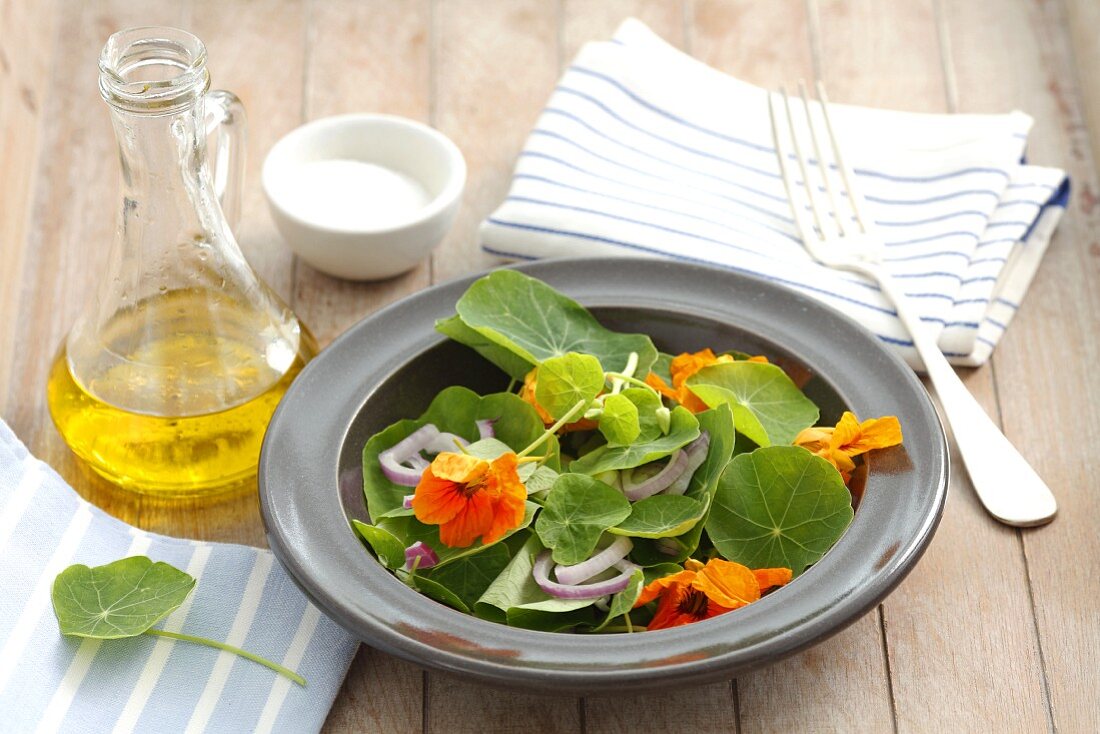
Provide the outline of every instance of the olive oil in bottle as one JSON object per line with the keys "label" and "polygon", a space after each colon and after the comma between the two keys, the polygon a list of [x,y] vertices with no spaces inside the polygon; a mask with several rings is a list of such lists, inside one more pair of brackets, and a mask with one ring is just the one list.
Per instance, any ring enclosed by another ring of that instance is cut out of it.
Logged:
{"label": "olive oil in bottle", "polygon": [[136,308],[119,314],[100,332],[107,348],[80,362],[76,372],[68,350],[63,346],[54,363],[48,380],[47,397],[52,418],[71,449],[98,473],[119,486],[147,493],[173,497],[209,494],[236,486],[254,477],[264,431],[281,397],[316,349],[310,334],[301,329],[296,346],[231,302],[211,310],[209,294],[196,291],[178,291],[144,300]]}

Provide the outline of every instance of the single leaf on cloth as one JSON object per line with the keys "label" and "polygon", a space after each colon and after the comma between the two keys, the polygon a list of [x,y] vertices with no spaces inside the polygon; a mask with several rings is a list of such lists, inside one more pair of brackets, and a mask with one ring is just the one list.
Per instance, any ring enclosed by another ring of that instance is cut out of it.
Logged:
{"label": "single leaf on cloth", "polygon": [[[503,445],[515,451],[520,451],[544,433],[545,427],[534,408],[515,395],[508,393],[496,393],[482,397],[465,387],[448,387],[439,393],[419,419],[398,421],[370,438],[363,450],[364,494],[369,515],[376,521],[394,514],[407,514],[403,509],[404,497],[413,493],[413,488],[396,484],[385,477],[378,462],[378,455],[396,444],[427,423],[432,423],[441,431],[453,433],[471,442],[481,443],[477,420],[494,419],[494,444],[483,444],[495,446]],[[559,468],[557,438],[551,437],[541,450],[549,451],[552,457],[545,463],[552,469]]]}
{"label": "single leaf on cloth", "polygon": [[700,434],[699,423],[695,415],[686,409],[678,406],[671,413],[670,429],[666,435],[661,435],[649,441],[639,441],[627,446],[611,447],[601,447],[572,462],[569,467],[569,472],[591,475],[613,470],[632,468],[666,457],[697,438]]}
{"label": "single leaf on cloth", "polygon": [[421,523],[413,516],[390,517],[379,519],[375,525],[398,538],[403,547],[407,547],[418,541],[423,542],[435,552],[440,561],[432,569],[438,569],[458,559],[477,554],[502,542],[528,527],[531,523],[540,505],[527,501],[525,505],[525,515],[520,525],[510,530],[501,538],[494,543],[486,545],[477,542],[467,547],[450,547],[442,543],[439,534],[439,526]]}
{"label": "single leaf on cloth", "polygon": [[197,583],[192,576],[163,562],[155,562],[144,556],[134,556],[93,568],[79,564],[68,567],[57,576],[52,587],[53,608],[62,634],[100,639],[117,639],[140,635],[181,605]]}
{"label": "single leaf on cloth", "polygon": [[637,440],[641,432],[638,407],[626,396],[620,394],[608,395],[604,400],[602,413],[600,417],[598,426],[600,431],[607,440],[610,447],[628,445]]}
{"label": "single leaf on cloth", "polygon": [[356,519],[352,519],[351,524],[356,533],[367,543],[383,565],[391,570],[401,568],[405,565],[405,545],[393,534],[382,528],[362,522]]}
{"label": "single leaf on cloth", "polygon": [[455,341],[474,349],[480,355],[501,369],[513,379],[521,380],[535,365],[489,339],[482,334],[466,325],[456,314],[450,318],[438,320],[435,325],[436,330]]}
{"label": "single leaf on cloth", "polygon": [[645,374],[654,361],[657,353],[649,336],[638,334],[621,334],[606,329],[582,306],[542,282],[513,270],[504,269],[492,272],[475,282],[457,302],[456,311],[465,325],[532,364],[540,364],[546,360],[572,352],[593,355],[608,370],[618,372],[626,368],[632,351],[638,355],[638,373]]}
{"label": "single leaf on cloth", "polygon": [[468,610],[473,608],[476,602],[508,564],[511,554],[506,544],[499,543],[491,546],[480,553],[460,558],[446,565],[427,569],[418,574],[446,588],[460,599]]}
{"label": "single leaf on cloth", "polygon": [[636,538],[663,538],[681,535],[695,526],[705,513],[706,507],[704,503],[690,497],[678,495],[657,495],[642,499],[632,504],[630,516],[616,526],[608,529],[609,533]]}
{"label": "single leaf on cloth", "polygon": [[582,400],[587,407],[603,388],[605,383],[604,372],[599,360],[594,356],[571,352],[566,354],[547,359],[538,367],[535,397],[538,404],[544,408],[554,420],[561,419]]}
{"label": "single leaf on cloth", "polygon": [[705,403],[712,408],[724,403],[731,405],[736,429],[761,446],[790,444],[803,429],[813,425],[819,417],[818,409],[789,378],[783,370],[775,365],[748,361],[736,361],[703,368],[687,379],[688,388]]}
{"label": "single leaf on cloth", "polygon": [[772,446],[734,457],[720,478],[706,525],[708,536],[723,557],[752,568],[789,568],[796,578],[837,542],[853,519],[852,498],[840,475],[832,465],[801,447]]}
{"label": "single leaf on cloth", "polygon": [[552,549],[553,560],[559,564],[569,565],[580,563],[592,554],[602,533],[626,519],[631,513],[630,503],[619,491],[591,477],[578,474],[562,474],[554,484],[535,523],[535,531],[545,547]]}

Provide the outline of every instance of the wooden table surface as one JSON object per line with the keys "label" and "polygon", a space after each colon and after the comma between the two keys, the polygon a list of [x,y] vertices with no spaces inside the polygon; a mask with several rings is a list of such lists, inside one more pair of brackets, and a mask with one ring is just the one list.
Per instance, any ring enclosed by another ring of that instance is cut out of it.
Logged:
{"label": "wooden table surface", "polygon": [[[240,241],[249,260],[325,343],[373,310],[426,286],[496,264],[478,249],[475,227],[505,195],[513,161],[563,68],[584,41],[607,38],[622,18],[633,14],[700,59],[751,82],[767,85],[819,75],[835,100],[921,111],[998,112],[1020,107],[1036,118],[1029,159],[1070,169],[1074,198],[1029,293],[990,365],[966,373],[965,382],[1054,489],[1062,509],[1051,526],[1020,532],[988,519],[962,473],[955,473],[943,523],[918,568],[884,603],[842,633],[805,653],[734,681],[663,694],[611,699],[552,698],[494,690],[362,648],[328,719],[328,732],[515,732],[1024,731],[1100,732],[1100,459],[1100,339],[1100,192],[1094,149],[1100,141],[1100,10],[1093,0],[400,0],[170,0],[101,2],[0,0],[0,414],[26,443],[92,501],[142,528],[190,537],[263,544],[255,494],[210,504],[156,502],[118,493],[83,473],[49,422],[43,389],[51,356],[101,276],[115,224],[118,166],[106,108],[98,96],[96,58],[109,32],[127,26],[168,23],[189,29],[206,41],[214,84],[240,94],[250,114],[249,173]],[[293,258],[275,231],[258,186],[261,157],[279,137],[306,120],[352,111],[391,112],[432,123],[459,144],[469,164],[469,183],[457,224],[441,248],[412,272],[381,284],[358,284],[329,279]]]}

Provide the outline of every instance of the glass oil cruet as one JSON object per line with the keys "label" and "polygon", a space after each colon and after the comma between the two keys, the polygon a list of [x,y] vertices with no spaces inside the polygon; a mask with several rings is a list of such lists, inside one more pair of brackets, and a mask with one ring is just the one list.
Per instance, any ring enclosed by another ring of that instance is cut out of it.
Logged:
{"label": "glass oil cruet", "polygon": [[[121,487],[168,497],[210,494],[244,484],[255,475],[262,436],[280,398],[316,349],[313,339],[287,306],[257,277],[243,257],[230,227],[239,215],[244,129],[243,109],[234,94],[210,90],[205,48],[197,37],[173,28],[145,27],[112,34],[100,57],[99,89],[109,108],[120,154],[122,201],[107,270],[92,303],[79,317],[61,347],[48,379],[48,403],[53,420],[71,449],[97,472]],[[207,162],[207,135],[216,141],[214,161]]]}

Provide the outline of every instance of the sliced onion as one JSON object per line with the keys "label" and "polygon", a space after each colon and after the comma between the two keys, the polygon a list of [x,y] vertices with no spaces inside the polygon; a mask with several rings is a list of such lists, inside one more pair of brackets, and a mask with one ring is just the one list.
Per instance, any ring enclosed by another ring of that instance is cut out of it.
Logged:
{"label": "sliced onion", "polygon": [[390,481],[397,485],[415,487],[419,482],[424,470],[405,466],[397,461],[391,451],[384,451],[377,456],[384,476]]}
{"label": "sliced onion", "polygon": [[[414,563],[417,569],[425,569],[433,567],[439,563],[439,558],[432,548],[421,541],[417,541],[405,549],[405,570],[412,570]],[[418,564],[415,560],[420,559]]]}
{"label": "sliced onion", "polygon": [[540,589],[549,595],[563,599],[591,599],[617,593],[626,588],[634,571],[637,567],[626,561],[621,560],[614,565],[623,571],[620,575],[607,580],[581,585],[568,585],[556,583],[550,580],[548,575],[552,563],[550,551],[543,551],[536,559],[533,570],[533,576]]}
{"label": "sliced onion", "polygon": [[455,434],[447,432],[439,432],[428,444],[423,447],[428,453],[454,452],[457,448],[456,444],[464,447],[470,445],[467,440]]}
{"label": "sliced onion", "polygon": [[687,456],[684,470],[663,492],[667,494],[675,494],[680,495],[684,494],[690,485],[691,480],[695,473],[705,461],[709,450],[710,439],[708,431],[703,431],[700,437],[686,447],[684,451]]}
{"label": "sliced onion", "polygon": [[581,583],[610,568],[617,562],[623,559],[632,550],[633,544],[629,538],[624,536],[618,536],[611,545],[582,562],[574,565],[565,566],[559,565],[554,568],[554,575],[559,583],[567,585],[575,585]]}
{"label": "sliced onion", "polygon": [[404,463],[417,470],[422,471],[427,468],[431,463],[418,454],[413,456],[408,458]]}
{"label": "sliced onion", "polygon": [[655,475],[637,484],[632,481],[632,475],[624,475],[622,481],[625,496],[631,501],[637,501],[653,495],[666,489],[681,476],[687,465],[687,458],[685,450],[677,450],[672,455],[663,469]]}
{"label": "sliced onion", "polygon": [[412,501],[416,495],[414,494],[404,495],[402,505],[403,509],[412,509]]}
{"label": "sliced onion", "polygon": [[485,419],[474,421],[478,429],[480,439],[493,438],[495,437],[494,424],[498,419]]}

